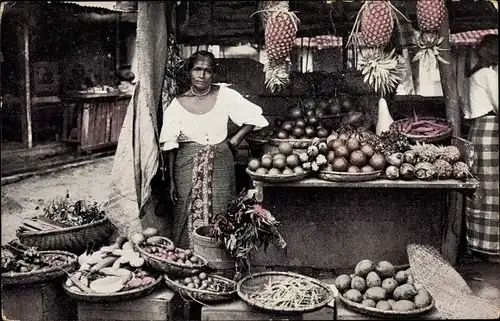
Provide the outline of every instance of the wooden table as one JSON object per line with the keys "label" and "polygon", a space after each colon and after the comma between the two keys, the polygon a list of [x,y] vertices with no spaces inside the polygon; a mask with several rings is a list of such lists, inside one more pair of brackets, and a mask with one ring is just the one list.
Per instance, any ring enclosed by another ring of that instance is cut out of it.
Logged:
{"label": "wooden table", "polygon": [[64,95],[60,98],[64,105],[63,118],[63,141],[72,144],[76,144],[78,153],[91,151],[99,148],[116,145],[131,96],[130,94],[120,94],[116,93],[100,94],[86,94],[72,93]]}
{"label": "wooden table", "polygon": [[276,184],[254,181],[257,197],[283,225],[280,229],[289,246],[286,256],[273,248],[268,251],[268,255],[259,252],[252,261],[252,265],[277,266],[300,266],[335,270],[340,272],[351,269],[361,259],[388,260],[397,265],[407,264],[406,245],[410,243],[420,243],[427,244],[440,248],[442,253],[453,265],[456,261],[462,223],[462,208],[448,207],[450,195],[460,195],[462,205],[466,193],[472,193],[480,184],[475,178],[465,182],[455,180],[413,181],[379,179],[367,182],[331,182],[313,178],[300,181]]}

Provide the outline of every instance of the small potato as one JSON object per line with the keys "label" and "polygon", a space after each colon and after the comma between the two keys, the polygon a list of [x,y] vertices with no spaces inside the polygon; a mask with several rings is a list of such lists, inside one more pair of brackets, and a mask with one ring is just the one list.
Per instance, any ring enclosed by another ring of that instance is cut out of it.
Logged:
{"label": "small potato", "polygon": [[176,262],[177,263],[181,264],[185,264],[185,262],[180,258],[178,258]]}
{"label": "small potato", "polygon": [[184,261],[185,259],[186,261],[186,257],[185,253],[182,253],[182,252],[176,255],[178,256],[178,257]]}
{"label": "small potato", "polygon": [[193,263],[191,261],[187,260],[183,262],[185,263],[184,264],[188,266],[193,266]]}
{"label": "small potato", "polygon": [[185,254],[187,258],[190,258],[193,254],[191,250],[190,249],[186,249],[188,250],[185,250],[184,254]]}
{"label": "small potato", "polygon": [[190,283],[186,285],[188,286],[186,287],[191,288],[195,288],[195,284],[194,283]]}
{"label": "small potato", "polygon": [[189,259],[191,262],[197,264],[198,262],[198,258],[194,256],[191,256]]}
{"label": "small potato", "polygon": [[188,277],[187,277],[183,280],[186,285],[193,282],[192,278]]}
{"label": "small potato", "polygon": [[205,272],[201,272],[198,277],[199,277],[200,280],[204,280],[207,279],[207,274]]}

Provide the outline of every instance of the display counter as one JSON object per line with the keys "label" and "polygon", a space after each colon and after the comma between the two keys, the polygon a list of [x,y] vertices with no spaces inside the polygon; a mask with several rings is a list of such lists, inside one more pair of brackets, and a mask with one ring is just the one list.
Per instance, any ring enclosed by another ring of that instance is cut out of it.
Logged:
{"label": "display counter", "polygon": [[115,93],[97,94],[68,93],[60,98],[64,105],[63,124],[63,138],[66,143],[72,144],[76,144],[78,153],[83,151],[87,152],[99,148],[116,145],[131,96],[130,94]]}
{"label": "display counter", "polygon": [[409,181],[380,179],[367,182],[330,182],[314,178],[310,178],[296,182],[274,184],[254,181],[257,197],[263,204],[282,224],[280,230],[288,245],[287,253],[280,252],[273,247],[268,250],[267,255],[260,251],[252,260],[252,264],[258,266],[281,266],[329,269],[339,271],[353,268],[361,259],[370,259],[374,261],[387,260],[397,265],[408,264],[406,246],[410,243],[428,244],[439,248],[447,259],[454,264],[456,260],[461,232],[464,196],[479,187],[479,182],[474,179],[464,182],[450,179],[446,180],[424,181],[415,180]]}

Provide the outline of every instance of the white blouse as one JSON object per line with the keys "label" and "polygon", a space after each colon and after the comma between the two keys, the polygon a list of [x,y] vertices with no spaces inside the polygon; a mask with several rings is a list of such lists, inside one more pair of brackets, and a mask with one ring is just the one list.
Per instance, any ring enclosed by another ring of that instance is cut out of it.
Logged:
{"label": "white blouse", "polygon": [[194,142],[205,145],[222,143],[227,137],[227,127],[228,119],[231,119],[236,125],[241,126],[244,124],[254,125],[256,130],[260,129],[267,126],[268,122],[262,114],[262,110],[260,107],[246,99],[236,91],[227,87],[221,86],[214,106],[211,110],[204,114],[198,115],[187,111],[175,98],[171,103],[164,111],[162,128],[160,134],[160,148],[165,151],[174,149],[179,147],[179,142]]}
{"label": "white blouse", "polygon": [[487,68],[483,68],[474,73],[470,78],[469,101],[469,106],[464,111],[464,118],[469,119],[473,119],[484,115],[492,111],[498,112],[498,73],[493,67],[489,67]]}

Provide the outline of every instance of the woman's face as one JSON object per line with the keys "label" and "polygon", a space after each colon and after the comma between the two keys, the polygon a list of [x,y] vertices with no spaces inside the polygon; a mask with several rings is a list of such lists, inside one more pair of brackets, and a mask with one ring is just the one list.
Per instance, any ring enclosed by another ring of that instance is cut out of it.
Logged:
{"label": "woman's face", "polygon": [[191,86],[199,91],[206,91],[211,85],[213,79],[214,73],[212,66],[209,59],[200,59],[195,62],[193,67],[190,72],[190,76]]}

